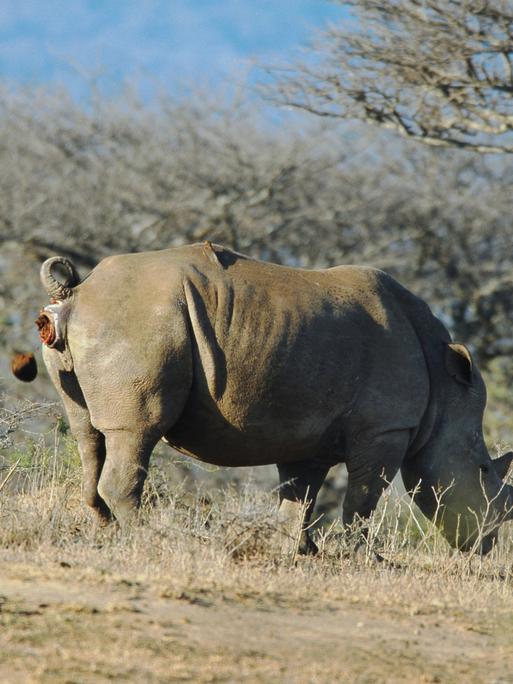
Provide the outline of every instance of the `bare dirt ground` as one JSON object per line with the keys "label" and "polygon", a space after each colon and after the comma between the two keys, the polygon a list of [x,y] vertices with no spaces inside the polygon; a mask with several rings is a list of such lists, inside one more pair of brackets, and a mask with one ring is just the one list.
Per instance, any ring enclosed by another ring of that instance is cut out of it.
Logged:
{"label": "bare dirt ground", "polygon": [[449,610],[437,605],[412,606],[411,599],[382,606],[379,595],[357,596],[306,604],[271,594],[198,590],[178,592],[150,579],[143,580],[55,561],[50,563],[14,562],[4,556],[0,563],[0,681],[5,682],[186,682],[451,682],[500,683],[513,682],[513,621],[510,614]]}
{"label": "bare dirt ground", "polygon": [[[513,684],[513,524],[504,525],[498,545],[484,560],[451,550],[433,526],[427,526],[411,503],[386,495],[371,522],[367,549],[356,554],[333,527],[317,529],[318,557],[297,558],[292,542],[299,537],[284,535],[276,517],[276,493],[266,494],[252,487],[192,493],[169,481],[156,467],[150,470],[139,521],[126,532],[113,525],[96,530],[80,499],[80,472],[74,450],[67,459],[57,453],[35,452],[3,468],[14,475],[0,492],[0,684],[92,684],[107,682],[257,682],[293,684],[345,682],[360,684],[409,683]],[[376,562],[376,550],[389,562]]]}

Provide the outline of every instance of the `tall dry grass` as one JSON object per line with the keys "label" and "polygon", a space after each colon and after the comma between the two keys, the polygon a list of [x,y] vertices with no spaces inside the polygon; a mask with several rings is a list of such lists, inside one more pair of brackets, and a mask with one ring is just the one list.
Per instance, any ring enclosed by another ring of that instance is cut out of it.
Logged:
{"label": "tall dry grass", "polygon": [[498,546],[485,558],[451,550],[432,524],[428,523],[407,497],[388,490],[370,522],[368,541],[356,552],[336,522],[326,526],[318,519],[313,533],[320,550],[318,557],[297,557],[294,544],[277,517],[277,491],[265,492],[248,483],[240,489],[189,491],[178,482],[171,486],[160,463],[151,466],[138,522],[129,530],[120,531],[115,524],[105,529],[95,527],[80,499],[81,473],[74,442],[55,429],[49,442],[38,441],[23,453],[13,452],[3,459],[0,483],[11,473],[0,494],[0,558],[8,561],[73,566],[85,582],[101,583],[107,577],[126,582],[146,581],[158,588],[159,595],[207,602],[213,598],[314,608],[338,600],[362,602],[370,606],[392,606],[418,614],[443,610],[483,615],[513,610],[513,545],[510,525],[504,524]]}

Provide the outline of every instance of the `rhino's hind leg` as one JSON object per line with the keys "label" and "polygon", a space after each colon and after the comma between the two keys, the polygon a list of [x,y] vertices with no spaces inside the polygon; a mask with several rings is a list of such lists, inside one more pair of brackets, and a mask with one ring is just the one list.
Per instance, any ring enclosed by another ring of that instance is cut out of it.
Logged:
{"label": "rhino's hind leg", "polygon": [[68,418],[72,434],[76,439],[81,460],[83,477],[82,484],[82,494],[84,502],[90,507],[95,514],[101,525],[110,521],[111,515],[108,507],[99,494],[97,488],[105,458],[105,442],[103,434],[92,426],[89,411],[75,373],[63,370],[59,353],[45,346],[43,346],[43,354],[48,372],[62,399]]}
{"label": "rhino's hind leg", "polygon": [[280,483],[280,518],[291,525],[292,534],[294,531],[294,525],[301,526],[298,554],[315,554],[318,550],[316,545],[310,537],[307,528],[311,518],[317,495],[329,470],[329,466],[312,461],[278,464]]}
{"label": "rhino's hind leg", "polygon": [[[397,473],[403,461],[408,447],[410,436],[408,430],[398,430],[385,433],[368,440],[359,440],[357,449],[349,453],[346,462],[348,473],[348,484],[343,506],[343,523],[349,532],[355,520],[366,521],[375,509],[382,493],[391,482]],[[365,525],[360,531],[364,540],[368,531]]]}
{"label": "rhino's hind leg", "polygon": [[97,516],[98,521],[102,526],[111,520],[111,514],[108,506],[98,492],[98,485],[105,459],[105,440],[103,434],[94,428],[90,424],[85,426],[80,430],[75,429],[74,434],[77,439],[78,447],[81,459],[83,476],[82,493],[84,501],[94,512]]}
{"label": "rhino's hind leg", "polygon": [[153,448],[158,440],[159,436],[151,436],[146,432],[141,434],[127,430],[105,430],[106,457],[98,486],[99,495],[104,499],[119,522],[124,525],[134,518],[140,503],[140,499],[147,473],[150,456]]}

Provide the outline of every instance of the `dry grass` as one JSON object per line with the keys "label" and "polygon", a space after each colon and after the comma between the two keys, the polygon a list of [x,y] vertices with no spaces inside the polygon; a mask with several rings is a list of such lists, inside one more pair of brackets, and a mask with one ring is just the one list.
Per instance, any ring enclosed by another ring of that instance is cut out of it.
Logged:
{"label": "dry grass", "polygon": [[[122,534],[116,526],[96,530],[80,501],[80,471],[74,448],[68,441],[64,451],[57,435],[53,448],[33,446],[30,462],[16,454],[17,468],[0,494],[0,595],[6,594],[0,604],[0,659],[0,674],[12,681],[139,681],[143,676],[148,681],[334,681],[340,675],[332,660],[341,643],[323,649],[326,625],[333,620],[332,632],[347,641],[347,655],[336,665],[354,673],[354,681],[501,681],[506,668],[513,668],[513,656],[509,643],[513,634],[512,543],[508,524],[504,527],[500,545],[485,559],[454,553],[406,499],[388,493],[372,521],[368,546],[353,554],[335,524],[314,532],[321,552],[317,558],[297,558],[277,518],[276,493],[264,493],[249,485],[240,490],[192,493],[177,485],[171,488],[161,469],[153,466],[145,492],[140,523]],[[100,630],[107,640],[112,629],[130,636],[132,670],[123,670],[127,657],[103,647],[93,615],[102,614]],[[172,655],[163,646],[166,621],[178,614],[183,622],[172,653],[181,655],[170,675],[163,662]],[[73,635],[65,638],[69,668],[59,674],[52,649],[59,641],[66,615],[74,622]],[[301,623],[312,633],[310,645],[317,643],[318,659],[295,652]],[[417,656],[405,662],[396,638],[401,632],[407,642],[422,632],[424,639],[416,641]],[[479,677],[449,665],[468,638],[469,662]],[[82,641],[87,644],[99,672],[81,673]],[[266,644],[274,620],[282,640],[287,637],[285,650],[271,656],[277,639]],[[264,651],[252,658],[246,647],[260,630]],[[134,637],[135,622],[146,618],[147,642]],[[28,642],[42,667],[39,673],[24,658]],[[491,670],[486,669],[484,654],[489,648],[499,659]],[[444,656],[426,654],[428,645],[440,647]],[[362,624],[370,641],[361,646]],[[234,648],[234,618],[239,625]],[[375,560],[376,551],[386,559],[382,563]],[[282,672],[297,672],[290,680]],[[243,646],[236,639],[244,633]]]}

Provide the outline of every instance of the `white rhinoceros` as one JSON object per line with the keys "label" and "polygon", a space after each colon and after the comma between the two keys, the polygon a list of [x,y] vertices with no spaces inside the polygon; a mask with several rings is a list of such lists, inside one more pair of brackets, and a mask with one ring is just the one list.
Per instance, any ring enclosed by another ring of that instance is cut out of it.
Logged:
{"label": "white rhinoceros", "polygon": [[[415,500],[426,515],[436,519],[449,542],[462,549],[490,550],[500,522],[512,517],[513,490],[503,482],[513,454],[491,460],[482,436],[482,419],[486,398],[485,385],[466,347],[452,343],[448,332],[425,303],[380,270],[350,266],[318,270],[305,270],[264,263],[209,243],[151,252],[105,258],[81,284],[71,261],[60,257],[49,258],[42,266],[42,281],[53,303],[38,318],[46,367],[63,401],[82,458],[84,500],[105,520],[113,513],[123,523],[138,507],[152,449],[162,437],[177,449],[206,462],[230,467],[276,463],[282,485],[280,495],[284,502],[309,499],[309,513],[330,466],[344,461],[348,471],[348,487],[343,506],[343,521],[349,525],[356,516],[369,517],[385,487],[400,470],[409,491],[421,484]],[[67,273],[62,283],[52,271],[58,263]]]}

